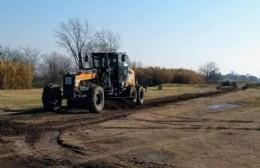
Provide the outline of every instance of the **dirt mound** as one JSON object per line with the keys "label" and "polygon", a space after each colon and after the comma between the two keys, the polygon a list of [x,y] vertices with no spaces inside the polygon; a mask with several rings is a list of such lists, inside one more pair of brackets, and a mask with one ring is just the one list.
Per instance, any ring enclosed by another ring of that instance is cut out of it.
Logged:
{"label": "dirt mound", "polygon": [[37,126],[36,125],[20,123],[11,121],[9,120],[0,120],[0,135],[7,136],[16,136],[25,135],[26,137],[26,142],[31,145],[35,143],[37,139],[39,139],[41,136],[41,130],[37,128]]}
{"label": "dirt mound", "polygon": [[14,135],[16,136],[21,135],[25,133],[25,129],[27,126],[27,125],[22,123],[18,123],[8,120],[0,120],[0,135],[6,135],[4,136],[10,135]]}
{"label": "dirt mound", "polygon": [[185,101],[198,98],[207,97],[215,95],[223,94],[231,92],[239,91],[241,89],[230,89],[226,90],[220,90],[207,92],[199,93],[187,93],[179,95],[171,96],[164,97],[159,99],[153,99],[149,101],[148,101],[141,107],[144,108],[148,108],[154,106],[160,106],[165,105],[171,103],[182,101]]}
{"label": "dirt mound", "polygon": [[238,91],[240,89],[235,89],[231,88],[233,89],[221,90],[214,91],[199,93],[189,93],[178,95],[163,97],[159,99],[152,99],[145,101],[144,105],[140,106],[137,105],[129,100],[125,99],[111,99],[106,101],[105,104],[105,109],[112,110],[124,109],[128,110],[137,109],[142,109],[149,108],[155,106],[160,106],[176,102],[189,100],[197,98],[206,97],[215,95],[222,94],[234,91]]}
{"label": "dirt mound", "polygon": [[[77,126],[83,124],[90,124],[90,125],[99,123],[104,122],[108,120],[124,117],[129,114],[137,111],[140,109],[147,109],[156,106],[160,106],[175,102],[183,101],[202,97],[206,97],[238,90],[237,88],[232,90],[224,91],[215,91],[200,93],[190,93],[165,97],[158,99],[151,99],[146,101],[143,106],[138,106],[134,103],[129,100],[125,99],[111,99],[107,100],[105,105],[105,109],[110,110],[119,110],[114,113],[110,113],[98,114],[100,116],[94,116],[91,114],[87,115],[84,117],[73,119],[65,120],[51,121],[47,121],[43,123],[36,124],[22,123],[11,121],[13,120],[0,119],[0,135],[7,136],[15,136],[26,135],[26,143],[32,144],[38,140],[41,136],[42,131],[43,132],[60,129],[69,128],[72,126]],[[120,113],[123,111],[127,111],[129,113]]]}
{"label": "dirt mound", "polygon": [[91,162],[82,163],[74,166],[73,168],[119,168],[119,167],[111,163],[110,163],[103,161],[89,161]]}
{"label": "dirt mound", "polygon": [[72,163],[68,160],[55,160],[47,158],[38,158],[27,156],[15,155],[17,156],[14,156],[6,158],[0,158],[0,167],[14,167],[25,168],[29,167],[33,168],[46,167],[71,167],[72,165]]}
{"label": "dirt mound", "polygon": [[110,99],[106,101],[105,102],[105,109],[111,110],[126,109],[134,109],[138,107],[137,105],[129,100],[125,99]]}

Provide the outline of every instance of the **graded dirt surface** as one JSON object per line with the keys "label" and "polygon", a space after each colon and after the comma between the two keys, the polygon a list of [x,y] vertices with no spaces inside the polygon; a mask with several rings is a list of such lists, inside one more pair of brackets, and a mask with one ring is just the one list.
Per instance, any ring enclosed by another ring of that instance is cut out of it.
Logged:
{"label": "graded dirt surface", "polygon": [[245,91],[238,90],[224,93],[219,92],[186,94],[179,96],[170,96],[147,100],[143,107],[137,107],[126,101],[116,102],[108,101],[105,110],[99,114],[94,114],[82,109],[64,110],[58,113],[44,112],[41,108],[13,113],[2,114],[0,120],[0,167],[119,167],[217,167],[260,167],[260,89],[249,89]]}

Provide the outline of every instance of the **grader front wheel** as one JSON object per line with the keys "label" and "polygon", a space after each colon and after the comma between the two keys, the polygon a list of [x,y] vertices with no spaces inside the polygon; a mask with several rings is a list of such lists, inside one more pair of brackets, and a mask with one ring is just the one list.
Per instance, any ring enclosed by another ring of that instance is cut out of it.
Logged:
{"label": "grader front wheel", "polygon": [[105,103],[103,102],[105,101],[104,98],[104,93],[103,89],[99,86],[94,85],[89,89],[87,97],[88,109],[92,112],[96,113],[100,113],[103,110],[104,106]]}
{"label": "grader front wheel", "polygon": [[133,86],[129,87],[127,89],[127,95],[133,103],[136,103],[137,101],[137,91],[135,87]]}
{"label": "grader front wheel", "polygon": [[60,110],[62,102],[61,88],[55,84],[49,84],[45,86],[42,95],[42,100],[43,106],[46,111],[56,111]]}
{"label": "grader front wheel", "polygon": [[140,86],[141,87],[137,87],[137,105],[143,105],[144,101],[144,88]]}

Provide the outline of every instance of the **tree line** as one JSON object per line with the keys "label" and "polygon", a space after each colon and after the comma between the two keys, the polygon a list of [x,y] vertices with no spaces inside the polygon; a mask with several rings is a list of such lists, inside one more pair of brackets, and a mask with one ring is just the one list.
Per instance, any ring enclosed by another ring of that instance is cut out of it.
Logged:
{"label": "tree line", "polygon": [[[88,55],[92,52],[114,52],[119,49],[121,44],[119,35],[115,33],[108,29],[96,30],[86,20],[84,22],[77,18],[71,18],[66,21],[62,22],[54,32],[57,42],[61,48],[65,49],[66,54],[62,54],[55,51],[48,53],[42,53],[39,49],[35,48],[25,47],[16,48],[12,48],[8,46],[0,45],[0,60],[6,63],[13,63],[11,66],[17,66],[14,63],[18,63],[28,67],[32,67],[33,73],[31,74],[23,74],[22,76],[31,75],[33,80],[31,85],[34,87],[42,87],[46,84],[52,82],[57,83],[61,83],[61,79],[62,77],[61,72],[67,72],[82,68],[89,65],[84,65],[84,57]],[[20,74],[11,74],[10,70],[7,75],[14,77],[15,76],[21,76]],[[12,73],[18,72],[17,71],[13,71]],[[15,80],[9,80],[12,82]]]}
{"label": "tree line", "polygon": [[141,83],[142,85],[153,86],[166,83],[171,83],[190,84],[199,84],[204,83],[204,79],[203,76],[196,72],[192,70],[184,69],[171,69],[156,67],[136,67],[134,68],[136,75],[137,80],[138,78],[138,83]]}
{"label": "tree line", "polygon": [[227,74],[222,76],[223,81],[224,80],[228,80],[238,82],[242,82],[255,83],[260,81],[260,78],[258,78],[255,76],[249,74],[241,75],[237,73],[236,73],[233,71],[231,71],[231,72]]}
{"label": "tree line", "polygon": [[208,62],[200,67],[198,72],[204,77],[206,83],[218,83],[224,81],[238,82],[242,82],[255,83],[260,81],[260,78],[258,78],[255,76],[248,74],[244,75],[240,75],[232,71],[229,73],[224,75],[219,72],[220,68],[218,66],[215,62]]}
{"label": "tree line", "polygon": [[[66,54],[61,54],[54,51],[50,53],[42,53],[39,49],[27,47],[16,48],[0,45],[0,55],[1,65],[5,64],[9,66],[18,66],[11,71],[8,67],[5,71],[9,69],[9,73],[4,73],[10,77],[1,79],[10,79],[5,83],[11,83],[16,81],[14,76],[28,76],[28,81],[32,80],[32,87],[42,87],[49,82],[60,83],[62,80],[61,72],[66,72],[90,66],[89,64],[84,64],[84,58],[90,55],[91,52],[117,52],[120,48],[121,44],[119,35],[107,29],[95,30],[93,26],[86,21],[82,21],[77,18],[71,18],[61,23],[54,32],[57,44],[66,51]],[[183,69],[171,69],[156,67],[144,67],[142,62],[137,62],[133,61],[131,65],[135,70],[137,78],[141,84],[151,86],[166,83],[182,83],[187,84],[210,83],[216,83],[222,80],[243,81],[259,81],[257,77],[250,75],[240,75],[232,73],[231,74],[223,75],[219,72],[219,67],[213,62],[209,62],[201,66],[197,72],[193,70]],[[18,73],[23,64],[28,70],[21,74]],[[3,75],[4,70],[1,70],[1,74]]]}
{"label": "tree line", "polygon": [[203,84],[201,83],[215,84],[220,83],[224,81],[237,82],[242,82],[255,83],[260,81],[260,78],[258,78],[252,75],[246,74],[248,75],[240,75],[233,72],[229,73],[230,74],[223,75],[220,73],[220,69],[216,63],[214,62],[209,62],[200,66],[199,70],[197,71],[186,69],[181,68],[179,69],[170,69],[158,67],[144,67],[142,63],[143,62],[132,61],[131,65],[135,71],[138,82],[144,85],[151,86],[167,83],[193,84]]}

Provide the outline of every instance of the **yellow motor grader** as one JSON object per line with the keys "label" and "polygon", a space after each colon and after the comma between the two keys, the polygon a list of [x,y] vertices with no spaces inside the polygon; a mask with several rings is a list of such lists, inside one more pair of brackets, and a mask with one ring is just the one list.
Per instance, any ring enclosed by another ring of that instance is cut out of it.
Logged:
{"label": "yellow motor grader", "polygon": [[89,111],[98,113],[102,111],[104,105],[105,100],[111,98],[124,99],[128,99],[133,102],[139,105],[142,105],[144,101],[144,90],[142,86],[137,84],[134,71],[129,67],[129,58],[126,53],[116,52],[102,52],[98,53],[91,53],[90,62],[87,56],[85,58],[85,62],[88,62],[91,66],[91,68],[82,68],[75,73],[70,72],[63,74],[63,87],[51,83],[46,85],[43,90],[42,96],[42,100],[43,106],[45,110],[52,111],[56,111],[60,109],[63,99],[67,99],[67,104],[68,108],[72,107],[77,104],[81,104],[86,105]]}

